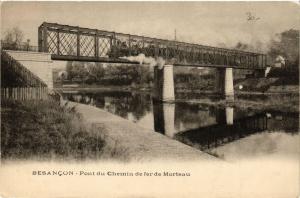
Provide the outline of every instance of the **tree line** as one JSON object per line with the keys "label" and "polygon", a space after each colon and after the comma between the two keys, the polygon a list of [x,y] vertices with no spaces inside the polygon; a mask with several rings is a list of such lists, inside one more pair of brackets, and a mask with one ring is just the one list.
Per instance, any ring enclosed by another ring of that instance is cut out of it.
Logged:
{"label": "tree line", "polygon": [[88,84],[93,84],[116,85],[129,85],[144,84],[142,85],[148,84],[150,85],[153,81],[153,69],[147,66],[141,65],[117,64],[96,63],[92,62],[84,62],[68,61],[66,67],[67,77],[66,79],[72,82],[80,82]]}

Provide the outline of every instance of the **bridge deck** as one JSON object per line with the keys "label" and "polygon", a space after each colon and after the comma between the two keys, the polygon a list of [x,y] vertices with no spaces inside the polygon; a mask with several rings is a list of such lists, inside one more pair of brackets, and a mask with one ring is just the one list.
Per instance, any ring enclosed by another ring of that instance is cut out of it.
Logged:
{"label": "bridge deck", "polygon": [[44,22],[39,28],[38,34],[39,44],[39,51],[51,53],[54,60],[66,60],[87,61],[137,64],[138,62],[124,60],[119,57],[128,56],[135,56],[141,53],[147,56],[164,58],[168,64],[168,62],[178,66],[209,67],[231,67],[243,69],[265,69],[266,65],[266,55],[262,54],[222,48],[206,46],[175,41],[147,37],[86,28]]}

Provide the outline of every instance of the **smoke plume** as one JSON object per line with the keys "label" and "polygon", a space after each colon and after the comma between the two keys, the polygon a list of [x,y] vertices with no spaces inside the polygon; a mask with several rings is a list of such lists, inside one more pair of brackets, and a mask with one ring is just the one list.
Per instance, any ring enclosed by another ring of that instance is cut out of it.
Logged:
{"label": "smoke plume", "polygon": [[285,65],[285,59],[281,56],[280,55],[276,57],[275,62],[277,63],[281,63],[279,64]]}
{"label": "smoke plume", "polygon": [[165,64],[165,60],[161,57],[155,58],[151,57],[147,57],[143,54],[140,54],[136,56],[130,56],[126,57],[128,56],[119,57],[119,58],[131,61],[134,61],[139,62],[140,65],[145,64],[150,66],[151,67],[158,66],[159,69],[162,69]]}

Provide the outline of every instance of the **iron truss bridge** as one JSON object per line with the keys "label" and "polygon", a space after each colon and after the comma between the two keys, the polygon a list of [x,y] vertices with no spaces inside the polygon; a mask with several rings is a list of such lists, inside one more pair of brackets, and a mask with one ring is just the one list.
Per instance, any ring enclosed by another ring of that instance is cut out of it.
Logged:
{"label": "iron truss bridge", "polygon": [[38,29],[38,43],[39,51],[51,53],[53,60],[87,61],[100,62],[123,63],[133,63],[137,64],[138,62],[131,61],[120,58],[126,56],[135,56],[142,53],[146,56],[153,57],[161,57],[165,59],[167,63],[171,63],[175,66],[211,67],[228,67],[244,69],[265,69],[267,62],[266,55],[262,54],[222,48],[206,46],[181,42],[147,37],[113,32],[108,31],[71,26],[44,22]]}

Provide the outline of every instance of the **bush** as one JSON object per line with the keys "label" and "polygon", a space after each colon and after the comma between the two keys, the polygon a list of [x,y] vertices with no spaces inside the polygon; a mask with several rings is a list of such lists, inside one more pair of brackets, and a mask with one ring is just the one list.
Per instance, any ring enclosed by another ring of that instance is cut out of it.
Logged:
{"label": "bush", "polygon": [[2,101],[2,108],[1,115],[2,119],[1,126],[1,154],[3,158],[14,158],[23,159],[27,158],[42,159],[49,158],[54,159],[60,158],[67,159],[65,158],[75,159],[92,158],[94,159],[99,157],[99,153],[104,146],[105,143],[98,133],[89,131],[88,132],[79,115],[73,111],[60,107],[55,101],[24,101],[20,102],[16,101]]}

